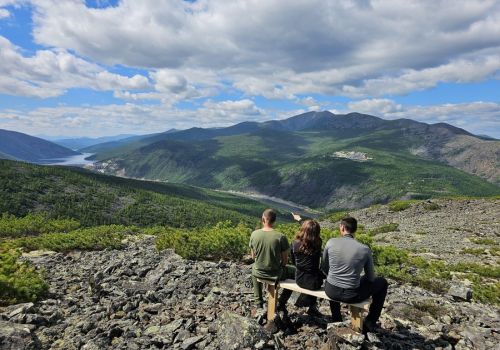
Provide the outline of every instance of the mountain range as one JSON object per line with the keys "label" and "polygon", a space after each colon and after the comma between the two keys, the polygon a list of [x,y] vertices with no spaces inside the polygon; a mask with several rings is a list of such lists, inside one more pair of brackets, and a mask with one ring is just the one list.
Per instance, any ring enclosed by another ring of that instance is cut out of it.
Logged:
{"label": "mountain range", "polygon": [[121,135],[100,137],[93,138],[89,137],[71,138],[50,138],[49,140],[64,147],[69,148],[73,150],[76,150],[107,142],[111,142],[133,137],[138,135],[126,134],[119,134]]}
{"label": "mountain range", "polygon": [[408,119],[386,120],[370,115],[355,113],[337,115],[326,111],[304,113],[287,119],[262,122],[245,122],[224,128],[199,128],[155,134],[138,138],[121,140],[112,145],[106,144],[91,146],[97,161],[95,168],[105,173],[129,177],[183,183],[216,189],[263,193],[316,208],[332,209],[358,207],[399,198],[424,198],[455,195],[500,195],[500,141],[487,140],[445,123],[427,124]]}
{"label": "mountain range", "polygon": [[38,163],[46,161],[81,154],[77,152],[65,147],[43,139],[18,132],[0,129],[0,159],[4,159],[19,160]]}

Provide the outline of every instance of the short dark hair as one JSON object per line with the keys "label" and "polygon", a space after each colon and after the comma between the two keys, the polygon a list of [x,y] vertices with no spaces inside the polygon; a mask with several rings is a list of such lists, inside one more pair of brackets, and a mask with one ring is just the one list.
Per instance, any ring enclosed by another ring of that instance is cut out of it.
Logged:
{"label": "short dark hair", "polygon": [[272,209],[267,209],[263,212],[262,216],[263,220],[264,218],[268,224],[273,224],[276,220],[276,216],[277,216],[276,212]]}
{"label": "short dark hair", "polygon": [[351,217],[346,217],[342,219],[340,224],[344,226],[347,232],[352,233],[352,234],[356,232],[357,228],[357,221],[355,218]]}

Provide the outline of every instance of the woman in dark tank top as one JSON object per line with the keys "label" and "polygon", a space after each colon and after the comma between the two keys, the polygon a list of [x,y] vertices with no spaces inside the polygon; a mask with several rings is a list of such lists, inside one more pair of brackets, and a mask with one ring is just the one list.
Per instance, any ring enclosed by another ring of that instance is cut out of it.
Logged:
{"label": "woman in dark tank top", "polygon": [[[292,244],[292,261],[296,267],[296,281],[297,285],[305,289],[314,290],[320,290],[323,284],[323,280],[327,277],[320,269],[320,262],[322,254],[322,240],[320,236],[320,226],[318,222],[314,220],[306,220],[302,222],[301,227]],[[295,306],[309,306],[308,314],[312,316],[322,316],[317,307],[317,298],[306,294],[300,294]],[[337,322],[342,321],[341,317],[334,317],[334,306],[336,302],[330,301],[330,307],[332,314],[333,322]],[[296,219],[301,217],[293,215]]]}
{"label": "woman in dark tank top", "polygon": [[[320,265],[322,240],[320,236],[320,226],[318,222],[314,220],[305,220],[303,223],[292,244],[292,260],[295,264],[296,268],[296,281],[297,285],[305,289],[316,290],[320,289],[323,283],[325,276],[319,267]],[[317,298],[309,295],[301,294],[296,304],[298,306],[309,306],[308,314],[316,316],[321,315],[317,307]]]}

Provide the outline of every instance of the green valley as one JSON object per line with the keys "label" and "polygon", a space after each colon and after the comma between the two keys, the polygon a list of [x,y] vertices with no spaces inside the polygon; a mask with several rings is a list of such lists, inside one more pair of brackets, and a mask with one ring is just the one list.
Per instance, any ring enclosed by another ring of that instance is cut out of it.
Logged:
{"label": "green valley", "polygon": [[[480,140],[463,130],[444,124],[429,125],[408,120],[387,121],[371,116],[356,114],[337,116],[327,112],[295,116],[286,120],[261,123],[244,123],[223,129],[193,129],[165,134],[161,134],[99,153],[95,157],[100,161],[95,167],[105,173],[194,185],[208,188],[262,193],[316,208],[332,209],[361,207],[374,203],[385,203],[393,199],[428,198],[458,195],[487,196],[500,194],[496,155],[500,147],[500,142]],[[456,157],[463,159],[463,171],[447,164],[457,164],[446,145],[466,138],[469,143],[474,142],[475,152],[468,152],[468,146],[454,151]],[[470,158],[489,157],[483,163],[490,162],[494,166],[486,169],[473,168]],[[481,175],[482,170],[490,182],[470,173]]]}

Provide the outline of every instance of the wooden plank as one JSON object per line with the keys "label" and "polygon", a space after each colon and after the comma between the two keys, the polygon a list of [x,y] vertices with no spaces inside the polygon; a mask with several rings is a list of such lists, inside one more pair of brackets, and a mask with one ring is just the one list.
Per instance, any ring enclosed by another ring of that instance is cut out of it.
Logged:
{"label": "wooden plank", "polygon": [[363,320],[363,312],[364,310],[352,305],[350,305],[351,319],[351,323],[352,327],[355,331],[362,332]]}
{"label": "wooden plank", "polygon": [[[310,290],[299,287],[293,279],[287,279],[283,281],[279,281],[278,286],[281,288],[287,289],[301,293],[314,296],[320,298],[328,300],[332,300],[325,293],[324,289],[316,290]],[[368,311],[370,303],[371,303],[370,299],[357,303],[350,304],[344,303],[345,304],[356,307],[363,310]],[[275,285],[276,281],[263,279],[258,278],[258,281],[268,285]]]}
{"label": "wooden plank", "polygon": [[275,286],[274,282],[272,283],[267,284],[268,298],[268,304],[267,317],[268,321],[270,321],[274,320],[276,311],[277,301],[278,288],[276,287]]}

